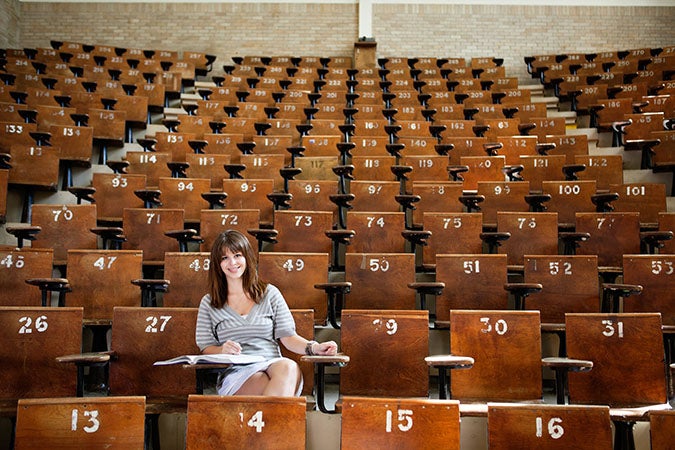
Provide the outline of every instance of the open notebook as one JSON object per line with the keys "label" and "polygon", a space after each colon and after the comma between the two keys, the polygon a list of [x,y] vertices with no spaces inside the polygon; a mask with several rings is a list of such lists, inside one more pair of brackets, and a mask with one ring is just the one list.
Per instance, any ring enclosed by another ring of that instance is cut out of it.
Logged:
{"label": "open notebook", "polygon": [[264,361],[264,357],[256,355],[247,355],[241,354],[237,355],[221,354],[203,354],[199,355],[183,355],[163,361],[156,361],[153,365],[191,364],[247,364]]}

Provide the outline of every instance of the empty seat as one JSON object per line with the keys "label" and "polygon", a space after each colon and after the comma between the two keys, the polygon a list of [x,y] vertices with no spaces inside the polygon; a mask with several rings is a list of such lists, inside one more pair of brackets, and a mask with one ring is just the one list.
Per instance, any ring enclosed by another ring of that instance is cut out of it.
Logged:
{"label": "empty seat", "polygon": [[504,253],[508,255],[508,262],[510,266],[522,266],[524,255],[558,255],[558,220],[557,213],[551,213],[543,212],[539,213],[497,212],[497,230],[501,232],[510,233],[510,237],[497,248],[498,253]]}
{"label": "empty seat", "polygon": [[166,252],[164,258],[165,266],[163,276],[169,282],[168,289],[162,296],[162,306],[167,307],[191,307],[196,308],[204,295],[208,292],[208,272],[211,264],[209,252]]}
{"label": "empty seat", "polygon": [[[0,305],[5,306],[51,306],[51,300],[45,291],[41,300],[41,292],[25,282],[29,279],[40,278],[51,278],[53,271],[53,249],[39,249],[23,248],[21,249],[0,249],[0,282],[5,288],[0,296]],[[45,304],[40,303],[44,300]]]}
{"label": "empty seat", "polygon": [[509,306],[508,292],[503,288],[507,281],[507,256],[494,254],[438,254],[436,258],[436,281],[446,284],[441,293],[436,299],[436,310],[435,325],[440,328],[448,328],[450,324],[450,311],[463,309],[478,310],[506,310]]}
{"label": "empty seat", "polygon": [[632,431],[634,422],[648,420],[648,411],[670,409],[667,403],[666,372],[660,314],[656,313],[624,314],[566,314],[567,352],[569,358],[592,361],[593,369],[583,373],[569,373],[568,378],[569,402],[575,404],[597,404],[610,406],[610,412],[616,428],[615,434],[616,448],[634,448]]}
{"label": "empty seat", "polygon": [[[394,394],[398,397],[427,397],[429,392],[428,371],[424,358],[428,353],[428,311],[343,310],[342,314],[340,346],[345,355],[349,355],[349,364],[340,370],[340,395],[348,395],[390,397]],[[372,348],[378,348],[378,352],[373,352]]]}
{"label": "empty seat", "polygon": [[[465,369],[451,371],[449,398],[458,399],[467,414],[485,415],[488,406],[483,402],[526,402],[543,403],[541,349],[541,337],[539,329],[539,313],[535,311],[489,311],[453,310],[450,314],[450,349],[452,355],[473,358],[473,365]],[[448,387],[439,385],[441,399]],[[446,381],[441,375],[439,383]],[[471,402],[481,402],[472,406]]]}
{"label": "empty seat", "polygon": [[51,448],[74,448],[78,447],[95,448],[115,448],[144,449],[145,398],[141,396],[132,397],[118,396],[119,397],[67,398],[20,399],[18,404],[17,413],[15,449]]}
{"label": "empty seat", "polygon": [[[4,344],[0,350],[4,362],[0,370],[0,399],[2,399],[2,415],[6,417],[14,417],[17,411],[17,400],[21,398],[62,397],[74,396],[76,392],[76,371],[74,367],[66,367],[56,362],[57,357],[66,353],[80,353],[82,349],[82,308],[74,308],[24,307],[0,307],[1,334]],[[51,381],[45,383],[45,378]]]}
{"label": "empty seat", "polygon": [[306,403],[304,398],[288,397],[236,396],[214,396],[190,395],[188,399],[186,449],[217,449],[232,445],[238,448],[273,448],[293,450],[304,449],[306,441]]}
{"label": "empty seat", "polygon": [[675,411],[653,411],[649,413],[650,422],[651,450],[667,450],[675,438]]}
{"label": "empty seat", "polygon": [[449,400],[443,401],[427,399],[412,399],[393,397],[381,398],[344,396],[343,400],[341,434],[341,449],[361,449],[366,447],[383,448],[395,448],[399,446],[407,448],[438,448],[459,449],[459,402]]}
{"label": "empty seat", "polygon": [[522,405],[488,404],[488,439],[490,448],[511,448],[516,443],[523,448],[564,449],[574,448],[581,449],[612,449],[612,432],[609,408],[605,406],[564,405]]}

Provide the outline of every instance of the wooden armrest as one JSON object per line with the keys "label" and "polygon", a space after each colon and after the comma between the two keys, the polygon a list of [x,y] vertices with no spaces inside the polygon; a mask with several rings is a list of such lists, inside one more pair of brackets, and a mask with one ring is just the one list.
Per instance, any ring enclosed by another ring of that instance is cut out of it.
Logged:
{"label": "wooden armrest", "polygon": [[161,195],[161,190],[149,189],[142,189],[134,191],[135,195],[144,202],[144,207],[147,208],[158,207],[163,206],[160,199]]}
{"label": "wooden armrest", "polygon": [[249,229],[246,231],[257,239],[255,240],[262,241],[272,243],[277,243],[276,237],[278,236],[278,231],[273,229]]}
{"label": "wooden armrest", "polygon": [[66,355],[55,358],[57,362],[65,364],[75,364],[77,370],[76,393],[77,397],[84,397],[84,367],[98,366],[108,364],[112,360],[116,358],[116,353],[113,351],[104,351],[102,352],[95,352]]}
{"label": "wooden armrest", "polygon": [[511,293],[515,296],[515,310],[522,310],[526,309],[525,302],[526,297],[533,293],[539,292],[543,289],[543,285],[539,283],[505,283],[504,289]]}
{"label": "wooden armrest", "polygon": [[350,245],[350,239],[357,233],[353,230],[328,230],[324,232],[330,239],[337,243],[346,245]]}
{"label": "wooden armrest", "polygon": [[563,357],[547,357],[542,359],[542,366],[551,368],[556,373],[556,398],[557,404],[565,404],[565,393],[567,389],[568,372],[586,372],[592,370],[593,366],[593,362],[589,360],[580,360]]}
{"label": "wooden armrest", "polygon": [[405,230],[401,232],[401,233],[404,238],[410,242],[415,245],[426,246],[427,244],[427,239],[433,234],[429,231],[421,230]]}
{"label": "wooden armrest", "polygon": [[288,193],[280,192],[276,192],[272,193],[268,193],[266,196],[274,205],[275,208],[290,208],[290,203],[289,203],[292,199],[292,194]]}
{"label": "wooden armrest", "polygon": [[[394,164],[388,169],[393,173],[397,180],[408,180],[407,174],[412,173],[413,167],[411,166],[406,166],[402,164]],[[401,156],[396,154],[395,156]]]}
{"label": "wooden armrest", "polygon": [[[412,204],[417,202],[421,201],[421,196],[417,195],[407,194],[400,194],[395,196],[395,200],[405,209],[403,210],[410,209],[416,209]],[[409,167],[408,165],[404,167]]]}
{"label": "wooden armrest", "polygon": [[328,294],[342,294],[349,293],[351,288],[352,284],[351,282],[330,282],[328,283],[319,283],[314,285],[314,288],[324,290]]}
{"label": "wooden armrest", "polygon": [[150,307],[157,306],[156,297],[156,292],[165,292],[169,289],[170,281],[161,279],[135,279],[130,281],[131,283],[141,288],[141,306],[146,307]]}
{"label": "wooden armrest", "polygon": [[57,362],[66,364],[87,365],[92,365],[106,363],[113,359],[115,355],[114,351],[107,351],[103,352],[93,352],[60,356],[56,358]]}
{"label": "wooden armrest", "polygon": [[422,295],[440,295],[445,287],[445,283],[441,282],[414,282],[408,284],[408,287],[415,290]]}
{"label": "wooden armrest", "polygon": [[584,360],[574,359],[563,357],[547,357],[542,359],[542,364],[544,367],[548,367],[552,369],[564,369],[568,371],[577,372],[585,372],[590,371],[593,367],[593,362],[589,360]]}
{"label": "wooden armrest", "polygon": [[199,243],[203,242],[203,238],[198,234],[197,230],[193,229],[184,229],[180,230],[170,230],[163,233],[168,237],[176,239],[179,243],[181,247],[181,251],[187,251],[187,246],[186,248],[188,242],[194,242]]}
{"label": "wooden armrest", "polygon": [[493,253],[496,252],[496,248],[500,246],[502,241],[508,240],[511,236],[510,232],[484,232],[480,233],[480,239],[488,244],[489,253]]}
{"label": "wooden armrest", "polygon": [[227,193],[223,192],[202,192],[201,197],[209,203],[211,209],[215,209],[218,207],[225,208],[225,201],[228,195]]}
{"label": "wooden armrest", "polygon": [[37,226],[25,225],[18,225],[16,226],[6,226],[5,230],[16,237],[18,242],[17,246],[22,249],[23,245],[23,241],[26,240],[32,241],[36,239],[36,235],[41,231],[41,227]]}
{"label": "wooden armrest", "polygon": [[450,355],[433,355],[425,357],[425,361],[429,367],[434,367],[438,368],[441,367],[453,369],[467,369],[473,367],[474,363],[474,358],[466,356]]}
{"label": "wooden armrest", "polygon": [[346,355],[342,354],[338,354],[333,356],[315,355],[305,355],[301,356],[300,360],[304,362],[309,362],[314,364],[334,366],[341,367],[345,366],[350,362],[350,357]]}
{"label": "wooden armrest", "polygon": [[477,194],[464,194],[459,197],[459,201],[466,206],[468,212],[476,212],[482,210],[478,204],[484,202],[486,196]]}

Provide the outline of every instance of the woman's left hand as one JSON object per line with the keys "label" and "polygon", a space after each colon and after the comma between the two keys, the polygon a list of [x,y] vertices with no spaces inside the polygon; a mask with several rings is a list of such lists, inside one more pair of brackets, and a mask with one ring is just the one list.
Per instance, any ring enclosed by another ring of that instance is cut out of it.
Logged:
{"label": "woman's left hand", "polygon": [[315,355],[328,356],[333,356],[337,354],[337,350],[338,346],[334,341],[325,341],[327,342],[317,343],[313,345],[313,350]]}

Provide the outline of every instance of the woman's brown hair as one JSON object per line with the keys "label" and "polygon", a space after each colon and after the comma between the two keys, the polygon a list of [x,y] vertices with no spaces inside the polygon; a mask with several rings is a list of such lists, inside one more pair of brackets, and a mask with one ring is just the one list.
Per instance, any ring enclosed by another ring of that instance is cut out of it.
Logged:
{"label": "woman's brown hair", "polygon": [[227,280],[221,268],[220,264],[226,249],[233,253],[241,253],[244,257],[246,261],[246,268],[242,278],[244,291],[250,296],[252,300],[258,304],[264,294],[267,284],[259,279],[257,267],[257,260],[253,249],[247,237],[240,232],[235,230],[226,230],[219,235],[214,242],[211,250],[210,259],[211,263],[209,271],[209,280],[211,300],[211,305],[215,308],[222,308],[227,302],[228,287]]}

